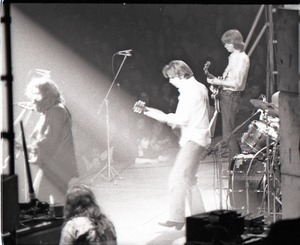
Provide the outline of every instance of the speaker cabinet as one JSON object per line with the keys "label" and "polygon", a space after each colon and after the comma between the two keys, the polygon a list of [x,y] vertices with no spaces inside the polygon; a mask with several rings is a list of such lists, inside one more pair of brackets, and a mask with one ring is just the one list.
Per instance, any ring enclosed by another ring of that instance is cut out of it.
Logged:
{"label": "speaker cabinet", "polygon": [[52,219],[35,219],[21,222],[21,223],[16,231],[16,236],[14,239],[10,233],[4,234],[2,237],[5,245],[10,245],[13,238],[16,242],[16,244],[28,244],[32,245],[39,244],[59,244],[60,237],[62,225],[64,220],[60,218],[54,218]]}
{"label": "speaker cabinet", "polygon": [[2,213],[2,233],[10,232],[10,231],[14,230],[18,226],[19,220],[19,214],[18,193],[18,176],[16,175],[10,175],[12,176],[5,175],[1,175],[2,201],[2,205],[1,209]]}
{"label": "speaker cabinet", "polygon": [[212,242],[222,241],[223,242],[231,242],[227,244],[233,244],[240,239],[240,235],[244,232],[244,219],[237,212],[229,210],[217,210],[207,213],[199,214],[186,218],[186,245],[199,244],[209,244]]}

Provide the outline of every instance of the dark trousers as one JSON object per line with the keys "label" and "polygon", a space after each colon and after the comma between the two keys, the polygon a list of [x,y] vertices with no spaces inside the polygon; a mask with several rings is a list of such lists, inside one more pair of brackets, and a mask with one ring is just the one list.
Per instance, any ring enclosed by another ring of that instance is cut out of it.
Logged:
{"label": "dark trousers", "polygon": [[222,123],[222,128],[223,140],[227,143],[228,141],[228,151],[229,163],[228,168],[230,168],[230,164],[231,160],[236,154],[240,153],[240,149],[237,138],[236,134],[232,134],[236,126],[236,120],[237,114],[239,111],[241,99],[241,93],[239,92],[232,92],[223,90],[221,93],[220,98],[221,107]]}

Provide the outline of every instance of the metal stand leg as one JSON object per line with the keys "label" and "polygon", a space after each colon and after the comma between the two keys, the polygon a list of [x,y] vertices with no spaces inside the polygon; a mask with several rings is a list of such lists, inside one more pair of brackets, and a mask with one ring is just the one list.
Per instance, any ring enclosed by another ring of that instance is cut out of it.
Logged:
{"label": "metal stand leg", "polygon": [[112,160],[113,147],[110,146],[110,138],[109,131],[110,133],[109,122],[108,105],[108,101],[107,99],[105,100],[106,106],[106,115],[107,141],[107,165],[91,179],[94,181],[94,180],[99,174],[107,180],[110,181],[114,179],[115,179],[116,176],[120,176],[120,174],[111,166]]}
{"label": "metal stand leg", "polygon": [[218,165],[218,169],[219,185],[219,193],[220,191],[219,197],[220,195],[219,200],[219,208],[222,209],[223,209],[223,188],[222,171],[222,145],[220,144],[218,148],[218,160],[219,160],[217,164]]}
{"label": "metal stand leg", "polygon": [[214,183],[214,188],[215,190],[219,190],[219,209],[223,209],[223,192],[224,186],[223,188],[222,170],[223,170],[222,165],[222,144],[219,144],[217,148],[218,148],[218,150],[212,152],[213,160],[215,165],[214,168],[214,176],[218,177],[216,179],[218,183],[216,187],[215,185],[215,180]]}

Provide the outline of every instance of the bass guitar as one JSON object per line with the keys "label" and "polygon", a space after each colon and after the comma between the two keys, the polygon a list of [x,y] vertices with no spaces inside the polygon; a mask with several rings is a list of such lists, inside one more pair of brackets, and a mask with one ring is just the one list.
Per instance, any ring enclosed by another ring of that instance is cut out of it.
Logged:
{"label": "bass guitar", "polygon": [[[210,85],[209,89],[210,89],[211,93],[212,91],[211,97],[214,101],[214,103],[215,107],[218,112],[221,112],[220,103],[220,96],[221,86],[217,85]],[[208,69],[211,64],[211,62],[209,61],[207,61],[204,66],[203,70],[205,74],[208,78],[213,79],[215,76],[210,73],[209,73]]]}

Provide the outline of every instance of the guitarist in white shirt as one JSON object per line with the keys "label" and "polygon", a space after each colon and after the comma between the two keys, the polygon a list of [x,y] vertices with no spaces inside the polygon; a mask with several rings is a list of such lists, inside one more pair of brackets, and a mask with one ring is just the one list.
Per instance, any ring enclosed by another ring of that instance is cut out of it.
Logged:
{"label": "guitarist in white shirt", "polygon": [[241,96],[242,91],[244,91],[246,84],[250,64],[250,60],[248,56],[244,51],[244,47],[243,36],[237,29],[232,29],[227,31],[223,34],[221,39],[227,51],[231,53],[228,58],[228,65],[223,73],[222,77],[216,77],[208,73],[207,76],[208,76],[207,81],[209,84],[222,87],[220,94],[220,106],[222,117],[222,124],[223,140],[228,142],[229,161],[228,170],[229,170],[231,160],[236,154],[240,153],[240,148],[234,134],[229,140],[229,136],[236,127],[236,116],[239,111]]}
{"label": "guitarist in white shirt", "polygon": [[[179,128],[181,131],[179,142],[180,148],[178,152],[169,177],[168,187],[169,191],[169,212],[167,220],[158,224],[168,227],[174,227],[178,230],[182,229],[185,223],[185,200],[189,205],[191,214],[195,214],[205,212],[203,202],[199,188],[197,184],[197,173],[199,166],[199,162],[206,156],[207,150],[211,142],[209,127],[209,107],[208,90],[206,86],[196,80],[192,71],[186,63],[180,60],[173,60],[163,68],[162,72],[165,78],[168,78],[170,83],[179,90],[178,105],[175,113],[165,113],[155,108],[145,107],[141,109],[145,115],[161,122],[167,124],[173,128]],[[134,111],[138,112],[138,108],[135,104]]]}

